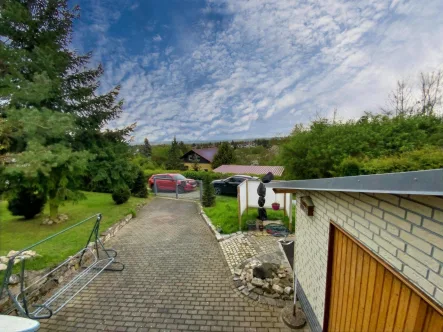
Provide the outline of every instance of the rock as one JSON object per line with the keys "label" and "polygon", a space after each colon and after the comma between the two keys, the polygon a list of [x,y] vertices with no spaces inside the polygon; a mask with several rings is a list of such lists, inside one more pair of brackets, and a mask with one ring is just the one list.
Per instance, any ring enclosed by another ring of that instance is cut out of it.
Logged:
{"label": "rock", "polygon": [[18,253],[18,251],[11,250],[7,255],[8,258],[10,258]]}
{"label": "rock", "polygon": [[36,252],[31,250],[26,250],[28,251],[25,251],[21,254],[25,256],[33,257],[37,256],[37,253]]}
{"label": "rock", "polygon": [[245,287],[242,291],[242,295],[243,294],[247,296],[249,295],[249,290],[246,288]]}
{"label": "rock", "polygon": [[257,287],[251,284],[252,283],[247,283],[247,288],[250,292],[251,291],[255,288]]}
{"label": "rock", "polygon": [[2,263],[0,263],[0,271],[6,270],[7,269],[7,265]]}
{"label": "rock", "polygon": [[9,278],[9,284],[12,285],[18,284],[20,281],[20,277],[16,274],[12,274]]}
{"label": "rock", "polygon": [[0,256],[0,263],[7,264],[9,260],[8,257],[4,256]]}
{"label": "rock", "polygon": [[271,285],[267,282],[264,282],[263,286],[262,287],[265,291],[269,291],[271,289]]}
{"label": "rock", "polygon": [[287,286],[289,287],[285,287],[284,289],[284,293],[288,295],[290,295],[292,292],[293,291],[291,287]]}
{"label": "rock", "polygon": [[279,273],[278,276],[281,280],[282,279],[286,277],[286,274],[284,273]]}
{"label": "rock", "polygon": [[234,284],[236,288],[240,287],[242,285],[242,281],[240,280],[236,280],[238,281],[234,281]]}
{"label": "rock", "polygon": [[263,263],[262,265],[254,267],[253,272],[253,276],[261,279],[272,278],[272,274],[275,270],[276,272],[276,267],[274,264],[270,263]]}
{"label": "rock", "polygon": [[240,276],[242,274],[242,270],[240,269],[235,269],[234,272],[235,275]]}
{"label": "rock", "polygon": [[238,287],[239,292],[240,291],[244,289],[246,287],[242,285],[243,286]]}
{"label": "rock", "polygon": [[266,283],[261,279],[257,278],[254,277],[251,282],[252,284],[253,285],[259,287],[264,287],[262,286]]}
{"label": "rock", "polygon": [[278,285],[280,282],[280,278],[273,278],[272,283],[272,285]]}
{"label": "rock", "polygon": [[251,282],[253,278],[253,275],[248,273],[246,276],[246,280],[249,282]]}
{"label": "rock", "polygon": [[54,223],[53,220],[48,220],[47,225],[52,225]]}
{"label": "rock", "polygon": [[258,300],[259,296],[259,295],[253,292],[251,293],[249,293],[248,297],[255,301]]}
{"label": "rock", "polygon": [[259,295],[263,295],[264,294],[264,290],[261,288],[255,288],[254,287],[253,292]]}
{"label": "rock", "polygon": [[284,290],[283,288],[276,284],[273,284],[272,288],[275,292],[279,294],[283,294]]}

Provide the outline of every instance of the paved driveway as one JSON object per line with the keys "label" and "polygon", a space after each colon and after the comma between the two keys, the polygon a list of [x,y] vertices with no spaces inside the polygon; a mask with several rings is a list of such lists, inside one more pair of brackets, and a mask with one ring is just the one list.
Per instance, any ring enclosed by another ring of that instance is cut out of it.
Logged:
{"label": "paved driveway", "polygon": [[140,211],[138,217],[122,229],[108,245],[118,250],[120,260],[126,264],[126,269],[122,272],[104,272],[67,306],[50,320],[42,321],[42,331],[183,331],[287,331],[279,319],[280,308],[270,309],[248,303],[231,289],[230,273],[219,246],[206,225],[199,215],[195,203],[156,198]]}

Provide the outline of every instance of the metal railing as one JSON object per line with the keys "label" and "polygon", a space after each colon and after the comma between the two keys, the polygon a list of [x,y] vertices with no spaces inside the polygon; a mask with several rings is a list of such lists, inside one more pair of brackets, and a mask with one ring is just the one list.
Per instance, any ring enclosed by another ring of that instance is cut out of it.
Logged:
{"label": "metal railing", "polygon": [[[10,257],[8,263],[2,286],[0,289],[0,299],[3,294],[5,288],[19,315],[34,319],[40,319],[49,318],[58,312],[78,294],[101,273],[105,270],[118,271],[122,271],[124,267],[123,263],[116,262],[117,252],[112,249],[106,249],[99,236],[99,232],[100,222],[102,218],[102,214],[96,214],[46,238],[22,250]],[[31,249],[91,220],[91,219],[96,218],[93,228],[83,249],[82,249],[72,256],[29,285],[25,286],[25,258],[22,254],[26,251]],[[77,263],[83,270],[76,275],[41,304],[30,305],[31,302],[28,295],[42,284],[49,277],[66,266],[68,266],[73,262]],[[17,258],[21,262],[20,272],[20,289],[19,293],[15,295],[9,287],[9,279],[12,273]],[[104,253],[104,257],[100,258],[100,251]],[[115,264],[114,268],[109,268],[111,264]]]}

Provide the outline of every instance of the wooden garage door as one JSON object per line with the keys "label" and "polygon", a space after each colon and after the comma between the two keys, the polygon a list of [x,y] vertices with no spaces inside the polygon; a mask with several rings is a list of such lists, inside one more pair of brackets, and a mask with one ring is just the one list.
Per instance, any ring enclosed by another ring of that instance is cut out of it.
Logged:
{"label": "wooden garage door", "polygon": [[326,328],[330,331],[433,331],[439,332],[443,331],[443,319],[441,308],[435,305],[432,306],[420,296],[416,290],[409,286],[393,273],[382,262],[353,240],[337,227],[332,226],[331,232],[333,232],[331,248],[333,250],[329,261],[331,265],[329,291],[330,297],[328,302],[329,310],[329,316],[326,320]]}

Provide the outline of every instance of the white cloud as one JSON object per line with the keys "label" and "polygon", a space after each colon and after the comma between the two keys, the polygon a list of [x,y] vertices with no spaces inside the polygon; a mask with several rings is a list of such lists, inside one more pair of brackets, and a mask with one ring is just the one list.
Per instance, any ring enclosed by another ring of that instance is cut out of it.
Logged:
{"label": "white cloud", "polygon": [[[97,58],[105,62],[105,89],[117,84],[122,84],[121,96],[126,100],[124,116],[110,125],[120,126],[137,121],[136,141],[142,141],[146,135],[152,140],[170,140],[175,133],[179,139],[208,139],[271,135],[290,132],[295,123],[308,121],[319,111],[329,115],[336,106],[343,119],[359,117],[366,110],[377,111],[398,79],[415,76],[419,71],[433,69],[443,63],[443,22],[439,13],[443,12],[443,2],[436,0],[425,1],[409,0],[340,1],[334,0],[315,1],[253,0],[226,0],[219,2],[209,1],[202,14],[215,13],[229,16],[230,20],[221,27],[213,22],[202,21],[193,28],[197,30],[181,35],[177,44],[159,48],[160,43],[148,43],[143,54],[130,55],[116,38],[102,37]],[[94,30],[107,32],[110,23],[99,19],[101,13],[95,13]],[[163,38],[158,34],[148,39],[160,42]],[[162,23],[150,22],[148,30]]]}

